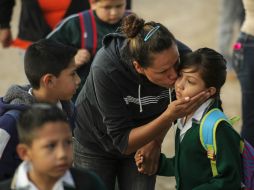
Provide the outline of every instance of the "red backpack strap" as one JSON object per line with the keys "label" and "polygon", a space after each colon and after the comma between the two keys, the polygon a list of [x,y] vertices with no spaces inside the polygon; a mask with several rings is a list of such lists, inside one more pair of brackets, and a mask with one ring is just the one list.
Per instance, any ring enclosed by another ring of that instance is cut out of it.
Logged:
{"label": "red backpack strap", "polygon": [[92,27],[93,33],[92,31],[93,37],[93,45],[92,54],[95,55],[97,47],[97,31],[95,19],[94,15],[92,10],[89,10],[90,17],[91,19]]}
{"label": "red backpack strap", "polygon": [[128,8],[126,11],[125,9],[125,13],[124,16],[127,16],[134,13],[130,10]]}
{"label": "red backpack strap", "polygon": [[80,39],[81,41],[80,46],[83,50],[85,47],[85,38],[84,37],[85,33],[85,29],[84,18],[82,12],[81,12],[79,13],[78,14],[80,23],[81,35]]}
{"label": "red backpack strap", "polygon": [[95,18],[92,10],[89,10],[79,13],[80,22],[81,34],[81,48],[84,48],[89,50],[92,54],[93,55],[95,55],[97,47],[97,31]]}

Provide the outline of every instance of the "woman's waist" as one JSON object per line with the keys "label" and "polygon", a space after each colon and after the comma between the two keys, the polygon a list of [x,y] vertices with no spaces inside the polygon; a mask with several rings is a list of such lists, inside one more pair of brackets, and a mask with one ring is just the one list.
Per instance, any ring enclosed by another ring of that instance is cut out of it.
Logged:
{"label": "woman's waist", "polygon": [[250,34],[246,32],[242,31],[241,32],[239,36],[239,38],[245,41],[245,42],[248,41],[252,43],[254,43],[254,34]]}

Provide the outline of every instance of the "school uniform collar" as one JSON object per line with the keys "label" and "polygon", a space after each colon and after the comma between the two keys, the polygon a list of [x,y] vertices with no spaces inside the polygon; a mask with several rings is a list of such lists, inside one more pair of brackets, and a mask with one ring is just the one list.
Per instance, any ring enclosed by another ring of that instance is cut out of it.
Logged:
{"label": "school uniform collar", "polygon": [[[38,190],[38,189],[28,178],[27,174],[28,172],[31,168],[32,167],[30,162],[24,161],[23,161],[17,169],[14,175],[11,185],[11,189],[20,190],[25,190],[23,189],[30,190]],[[67,170],[65,174],[55,183],[52,189],[53,190],[64,190],[64,186],[75,189],[75,184],[73,179],[69,170]]]}
{"label": "school uniform collar", "polygon": [[206,109],[210,104],[212,101],[212,99],[209,99],[204,103],[197,109],[193,115],[185,124],[184,126],[182,119],[183,121],[183,118],[178,119],[177,121],[177,125],[180,130],[180,140],[181,142],[184,137],[185,133],[192,127],[192,122],[193,120],[198,121],[200,121],[203,115],[206,110]]}

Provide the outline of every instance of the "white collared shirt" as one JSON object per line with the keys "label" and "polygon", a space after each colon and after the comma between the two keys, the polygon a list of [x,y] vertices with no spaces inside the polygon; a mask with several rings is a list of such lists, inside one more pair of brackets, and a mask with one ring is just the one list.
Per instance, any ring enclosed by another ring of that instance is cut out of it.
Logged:
{"label": "white collared shirt", "polygon": [[188,119],[188,120],[185,124],[184,126],[183,122],[183,118],[177,120],[177,125],[180,130],[180,143],[184,137],[184,136],[188,130],[192,127],[192,121],[193,119],[197,121],[200,121],[202,117],[204,112],[209,105],[211,103],[212,99],[209,99],[199,107],[195,112],[192,117]]}
{"label": "white collared shirt", "polygon": [[[13,189],[25,189],[34,190],[38,190],[38,189],[35,184],[28,179],[28,172],[31,168],[32,167],[30,162],[26,161],[23,161],[19,166],[16,171],[12,182],[11,187]],[[55,183],[52,189],[53,190],[64,190],[64,188],[63,184],[65,184],[71,187],[75,188],[75,184],[73,179],[69,170],[67,170],[63,176]]]}

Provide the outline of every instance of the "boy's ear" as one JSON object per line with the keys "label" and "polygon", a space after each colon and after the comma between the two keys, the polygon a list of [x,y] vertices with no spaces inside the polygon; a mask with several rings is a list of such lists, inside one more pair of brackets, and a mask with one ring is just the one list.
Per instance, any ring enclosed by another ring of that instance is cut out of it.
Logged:
{"label": "boy's ear", "polygon": [[21,160],[30,160],[29,151],[29,146],[25,144],[21,144],[21,143],[17,145],[16,150]]}
{"label": "boy's ear", "polygon": [[137,61],[133,61],[133,64],[136,71],[140,74],[144,74],[144,69]]}
{"label": "boy's ear", "polygon": [[215,87],[210,87],[209,86],[208,91],[210,94],[210,96],[213,96],[216,92],[217,91]]}
{"label": "boy's ear", "polygon": [[43,85],[46,87],[49,87],[50,88],[54,86],[56,77],[54,75],[50,74],[45,74],[42,78]]}

